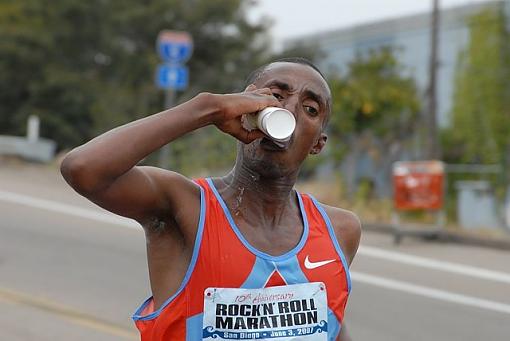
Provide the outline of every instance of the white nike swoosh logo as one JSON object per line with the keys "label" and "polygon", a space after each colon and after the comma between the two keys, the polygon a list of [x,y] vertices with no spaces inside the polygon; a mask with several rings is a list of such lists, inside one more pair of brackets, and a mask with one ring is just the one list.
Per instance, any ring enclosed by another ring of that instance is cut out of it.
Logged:
{"label": "white nike swoosh logo", "polygon": [[328,260],[316,262],[312,262],[309,260],[309,256],[307,255],[304,262],[305,268],[310,269],[314,269],[325,265],[335,261],[335,259]]}

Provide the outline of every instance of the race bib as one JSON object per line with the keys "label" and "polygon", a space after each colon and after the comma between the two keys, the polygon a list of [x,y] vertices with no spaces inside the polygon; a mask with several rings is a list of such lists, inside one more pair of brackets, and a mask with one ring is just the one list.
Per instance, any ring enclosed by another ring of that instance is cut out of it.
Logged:
{"label": "race bib", "polygon": [[327,297],[325,285],[319,282],[282,286],[258,289],[220,288],[207,288],[204,293],[203,340],[219,339],[235,340],[322,341],[327,341]]}

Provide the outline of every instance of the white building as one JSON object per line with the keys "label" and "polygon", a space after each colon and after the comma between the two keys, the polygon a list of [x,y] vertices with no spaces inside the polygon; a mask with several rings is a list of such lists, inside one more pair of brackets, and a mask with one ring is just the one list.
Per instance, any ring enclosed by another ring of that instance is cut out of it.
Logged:
{"label": "white building", "polygon": [[[327,55],[318,66],[326,72],[344,71],[347,65],[359,53],[363,53],[372,49],[390,45],[398,48],[398,56],[408,73],[415,78],[417,84],[423,95],[428,84],[430,48],[431,12],[387,20],[290,39],[284,42],[285,47],[312,43],[320,48]],[[440,127],[448,127],[450,123],[450,111],[454,86],[455,70],[459,53],[466,48],[469,41],[469,29],[467,25],[467,18],[487,8],[491,8],[509,13],[506,18],[510,18],[510,0],[500,0],[485,3],[471,4],[442,10],[440,16],[439,47],[439,62],[437,90],[438,102],[438,116],[437,121]]]}

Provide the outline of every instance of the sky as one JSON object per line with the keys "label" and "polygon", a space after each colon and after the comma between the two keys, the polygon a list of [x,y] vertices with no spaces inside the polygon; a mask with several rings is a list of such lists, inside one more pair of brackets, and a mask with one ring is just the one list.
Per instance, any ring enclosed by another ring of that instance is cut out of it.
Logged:
{"label": "sky", "polygon": [[[433,0],[257,0],[257,5],[249,12],[249,17],[256,21],[262,15],[271,17],[274,23],[270,30],[275,48],[279,48],[284,39],[307,34],[351,26],[374,21],[429,11],[432,9]],[[441,9],[464,4],[487,2],[491,0],[439,0]]]}

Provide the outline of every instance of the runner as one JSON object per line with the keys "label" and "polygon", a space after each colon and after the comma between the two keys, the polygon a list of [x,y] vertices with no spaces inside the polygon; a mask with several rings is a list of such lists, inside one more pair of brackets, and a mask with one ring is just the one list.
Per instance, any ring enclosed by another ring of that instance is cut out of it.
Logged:
{"label": "runner", "polygon": [[[301,165],[308,155],[320,153],[328,139],[324,132],[331,110],[331,93],[323,76],[313,64],[302,58],[292,58],[277,61],[259,68],[249,78],[245,92],[226,95],[203,93],[178,106],[114,129],[71,151],[63,161],[61,168],[64,178],[76,191],[107,210],[136,220],[143,226],[146,235],[148,264],[152,296],[143,303],[133,316],[143,341],[186,341],[222,339],[249,340],[350,340],[343,325],[344,311],[351,286],[348,268],[357,250],[360,238],[360,223],[356,216],[349,211],[320,204],[310,195],[298,193],[294,188]],[[239,140],[237,158],[232,171],[223,177],[191,180],[177,173],[153,167],[136,166],[146,156],[182,136],[210,124]],[[293,112],[297,126],[288,144],[275,143],[259,130],[247,130],[242,117],[270,106],[281,107]]]}

